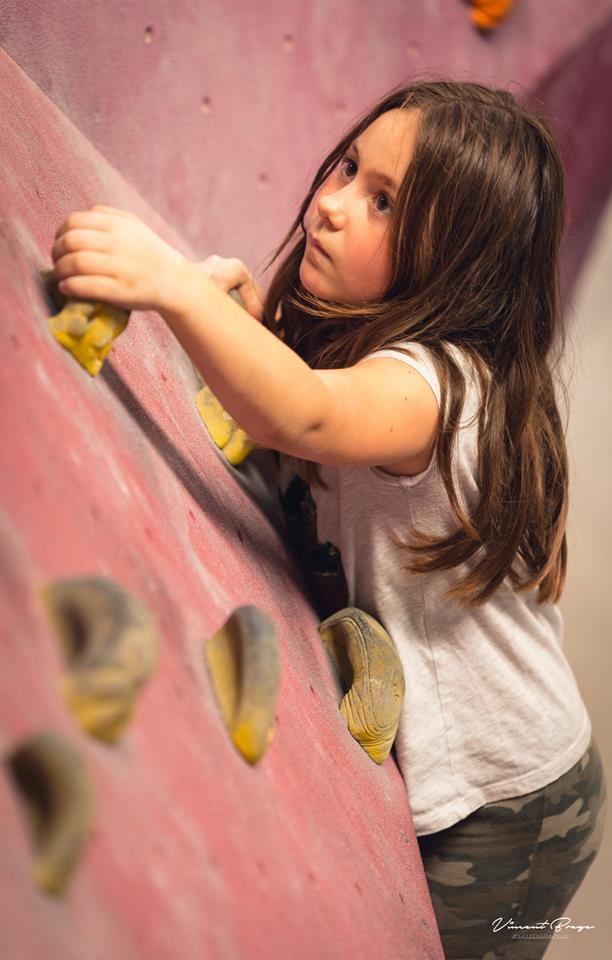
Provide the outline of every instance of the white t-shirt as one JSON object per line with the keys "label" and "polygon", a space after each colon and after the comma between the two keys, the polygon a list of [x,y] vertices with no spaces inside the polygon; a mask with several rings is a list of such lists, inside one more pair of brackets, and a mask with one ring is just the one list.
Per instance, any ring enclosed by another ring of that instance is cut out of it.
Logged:
{"label": "white t-shirt", "polygon": [[[467,572],[467,565],[426,574],[411,573],[403,567],[411,555],[393,544],[392,534],[406,532],[412,523],[427,533],[447,534],[459,525],[438,472],[435,453],[427,469],[416,476],[394,476],[377,467],[319,467],[329,490],[307,487],[280,454],[280,500],[300,560],[324,617],[345,606],[358,606],[381,622],[393,639],[403,665],[406,689],[395,749],[408,794],[416,835],[433,833],[453,825],[484,804],[537,790],[563,775],[582,755],[590,742],[591,722],[563,649],[563,620],[557,604],[537,604],[535,590],[515,594],[507,578],[486,603],[473,609],[443,596],[450,585]],[[478,381],[465,354],[453,348],[469,380],[454,461],[455,489],[462,505],[471,510],[477,505],[477,411],[481,402]],[[423,345],[404,342],[419,357],[418,361],[392,349],[377,350],[368,356],[392,356],[410,365],[425,377],[440,404],[440,385],[432,357]]]}

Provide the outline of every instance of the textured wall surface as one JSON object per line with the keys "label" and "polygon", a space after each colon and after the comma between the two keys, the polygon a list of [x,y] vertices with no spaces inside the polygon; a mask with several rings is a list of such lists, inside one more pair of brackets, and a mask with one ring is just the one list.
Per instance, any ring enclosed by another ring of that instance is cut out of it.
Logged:
{"label": "textured wall surface", "polygon": [[[226,467],[197,417],[193,368],[155,314],[134,314],[101,375],[93,381],[50,337],[36,271],[49,265],[53,233],[69,212],[101,203],[132,210],[186,254],[199,259],[211,252],[242,257],[258,272],[287,227],[320,158],[362,106],[405,77],[435,73],[493,82],[541,102],[556,118],[568,164],[572,225],[565,282],[568,286],[587,247],[612,168],[605,91],[611,64],[609,0],[522,3],[494,36],[478,36],[462,2],[300,3],[203,2],[95,4],[13,2],[3,3],[0,27],[0,142],[0,264],[3,469],[0,473],[3,667],[0,676],[0,741],[3,751],[37,730],[55,730],[77,745],[94,777],[96,803],[94,832],[70,890],[61,902],[45,898],[29,881],[30,844],[7,777],[0,777],[0,954],[4,960],[120,960],[294,958],[408,960],[442,956],[402,781],[392,758],[377,768],[346,731],[312,611],[255,469]],[[52,578],[93,573],[110,576],[149,602],[160,628],[163,654],[156,675],[144,690],[129,734],[119,747],[103,747],[77,730],[58,697],[61,654],[36,598],[37,585]],[[282,675],[274,740],[258,768],[247,767],[227,739],[203,662],[203,644],[237,606],[253,602],[274,617],[281,645]]]}

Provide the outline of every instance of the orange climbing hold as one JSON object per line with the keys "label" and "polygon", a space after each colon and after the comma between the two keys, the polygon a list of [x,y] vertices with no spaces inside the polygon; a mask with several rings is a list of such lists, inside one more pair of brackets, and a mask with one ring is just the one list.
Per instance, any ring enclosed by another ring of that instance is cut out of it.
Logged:
{"label": "orange climbing hold", "polygon": [[472,5],[471,18],[477,27],[482,30],[490,30],[498,26],[509,14],[514,4],[514,0],[472,0]]}

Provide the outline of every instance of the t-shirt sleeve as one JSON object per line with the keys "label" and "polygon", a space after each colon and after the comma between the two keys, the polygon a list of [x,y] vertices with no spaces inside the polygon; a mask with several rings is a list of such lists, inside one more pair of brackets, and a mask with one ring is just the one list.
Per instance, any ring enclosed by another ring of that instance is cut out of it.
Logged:
{"label": "t-shirt sleeve", "polygon": [[[390,357],[403,361],[419,372],[431,387],[439,408],[441,403],[441,388],[435,363],[430,353],[424,345],[410,341],[405,341],[373,352],[367,355],[363,360],[378,357]],[[398,348],[410,349],[414,356],[409,356]]]}

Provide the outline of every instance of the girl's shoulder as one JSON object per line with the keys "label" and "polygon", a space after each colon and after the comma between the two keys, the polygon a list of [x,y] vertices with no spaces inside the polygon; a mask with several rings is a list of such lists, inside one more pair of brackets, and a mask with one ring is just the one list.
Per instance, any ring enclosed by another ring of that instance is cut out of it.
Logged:
{"label": "girl's shoulder", "polygon": [[[402,360],[418,371],[428,382],[437,398],[439,405],[441,400],[441,389],[440,374],[435,352],[427,345],[420,342],[408,339],[402,339],[371,352],[364,359],[372,357],[389,356]],[[447,341],[441,341],[446,351],[455,361],[465,376],[468,393],[481,385],[478,375],[478,369],[482,370],[486,380],[487,374],[485,363],[477,364],[469,350],[465,349],[461,345]]]}
{"label": "girl's shoulder", "polygon": [[432,353],[421,343],[404,339],[397,341],[368,353],[362,360],[381,357],[389,357],[401,360],[421,374],[428,383],[435,395],[439,406],[441,401],[441,388],[436,364]]}

